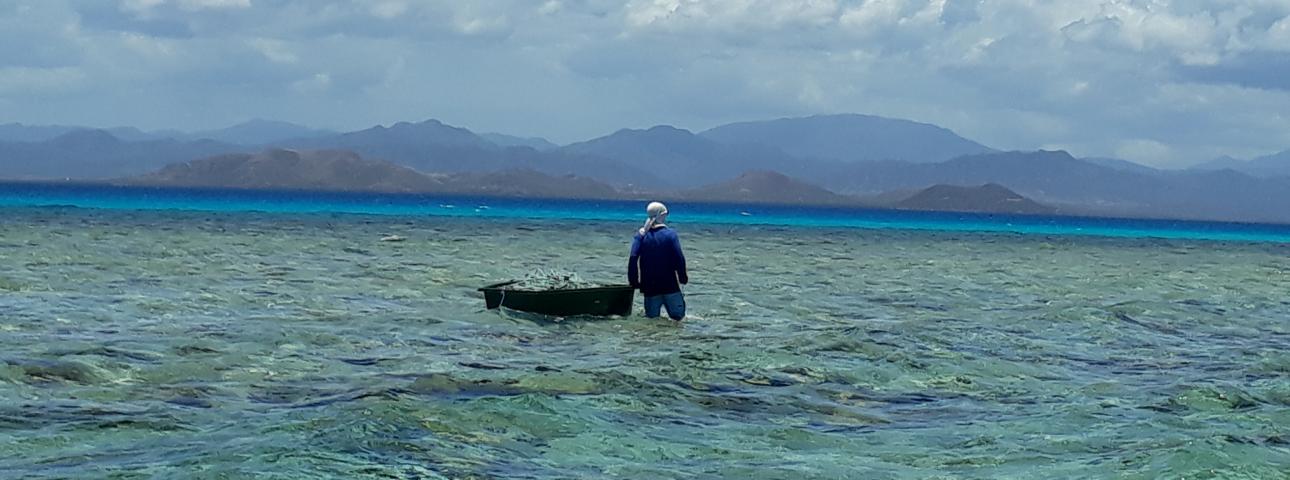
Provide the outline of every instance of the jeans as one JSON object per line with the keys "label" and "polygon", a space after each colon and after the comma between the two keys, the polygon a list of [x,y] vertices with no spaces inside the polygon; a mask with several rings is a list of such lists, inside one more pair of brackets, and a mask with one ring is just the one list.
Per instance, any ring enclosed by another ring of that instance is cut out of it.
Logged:
{"label": "jeans", "polygon": [[665,307],[670,318],[678,321],[684,319],[686,306],[683,294],[679,292],[654,296],[646,296],[643,300],[645,312],[645,316],[649,318],[655,318],[660,316],[661,307]]}

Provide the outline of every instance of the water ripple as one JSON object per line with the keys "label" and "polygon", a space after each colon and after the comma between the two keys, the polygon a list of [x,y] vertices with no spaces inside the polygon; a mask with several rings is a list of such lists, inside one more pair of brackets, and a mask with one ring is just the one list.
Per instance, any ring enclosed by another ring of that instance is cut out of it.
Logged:
{"label": "water ripple", "polygon": [[[1281,478],[1290,470],[1290,275],[1286,245],[982,234],[687,225],[677,217],[695,281],[686,290],[693,316],[682,324],[636,317],[589,322],[484,310],[475,288],[540,266],[568,268],[596,280],[619,281],[631,225],[482,219],[10,209],[0,221],[0,337],[0,477],[29,477],[532,478],[1146,478],[1195,476]],[[391,233],[408,240],[381,243]]]}

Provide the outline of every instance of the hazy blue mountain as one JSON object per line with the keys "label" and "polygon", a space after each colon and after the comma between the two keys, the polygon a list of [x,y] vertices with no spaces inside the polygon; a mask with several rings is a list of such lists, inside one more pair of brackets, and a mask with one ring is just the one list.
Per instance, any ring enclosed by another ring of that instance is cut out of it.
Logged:
{"label": "hazy blue mountain", "polygon": [[1224,156],[1192,167],[1192,170],[1200,171],[1229,169],[1255,176],[1264,177],[1279,177],[1290,176],[1290,150],[1284,151],[1247,160],[1242,160],[1228,156]]}
{"label": "hazy blue mountain", "polygon": [[368,158],[386,160],[424,172],[458,173],[463,172],[485,172],[524,169],[560,176],[572,174],[594,178],[620,185],[656,187],[666,184],[659,177],[643,170],[614,160],[572,152],[542,151],[528,147],[502,147],[464,128],[447,125],[434,119],[418,123],[401,122],[389,127],[380,126],[354,132],[282,142],[284,146],[309,149],[342,149],[355,151]]}
{"label": "hazy blue mountain", "polygon": [[700,133],[703,137],[729,144],[760,144],[773,147],[798,157],[823,159],[846,162],[862,162],[892,160],[923,163],[944,161],[958,156],[991,152],[990,148],[964,138],[947,129],[924,123],[859,114],[842,114],[735,123],[721,126]]}
{"label": "hazy blue mountain", "polygon": [[171,130],[152,132],[146,132],[134,127],[114,127],[101,129],[92,127],[65,125],[42,125],[36,126],[17,123],[0,124],[0,142],[43,142],[74,131],[83,131],[100,130],[108,132],[118,139],[126,141],[136,141],[172,139],[182,139],[186,137],[185,133],[175,130]]}
{"label": "hazy blue mountain", "polygon": [[[98,179],[142,174],[170,163],[193,160],[216,154],[245,152],[262,144],[309,150],[338,149],[355,151],[370,159],[383,159],[424,172],[483,172],[525,169],[559,177],[571,174],[599,179],[635,189],[661,187],[668,184],[654,174],[613,160],[591,155],[540,150],[528,147],[502,147],[463,128],[446,125],[434,119],[418,123],[401,122],[388,127],[380,126],[348,133],[330,133],[281,122],[254,121],[221,130],[191,134],[176,132],[144,132],[127,127],[108,131],[69,126],[32,127],[18,124],[0,125],[0,134],[15,141],[0,141],[0,178],[57,178]],[[229,142],[190,139],[194,136],[224,138]]]}
{"label": "hazy blue mountain", "polygon": [[1038,151],[1034,152],[1010,152],[963,156],[937,165],[936,175],[950,183],[969,185],[988,183],[998,183],[1037,199],[1048,199],[1097,204],[1112,204],[1126,201],[1131,204],[1137,201],[1129,194],[1147,184],[1155,177],[1144,172],[1129,172],[1077,159],[1063,151]]}
{"label": "hazy blue mountain", "polygon": [[1268,176],[1290,176],[1290,149],[1277,153],[1263,156],[1255,158],[1245,163],[1241,171],[1255,175]]}
{"label": "hazy blue mountain", "polygon": [[432,162],[431,157],[455,152],[480,150],[497,152],[503,149],[464,128],[447,125],[437,120],[428,120],[418,123],[400,122],[390,126],[377,126],[362,130],[318,137],[292,139],[281,143],[290,146],[299,146],[348,149],[357,151],[368,157],[379,157],[400,163],[413,160]]}
{"label": "hazy blue mountain", "polygon": [[220,129],[197,132],[185,135],[188,139],[206,139],[233,144],[246,145],[264,145],[289,140],[320,137],[336,134],[331,131],[312,128],[286,122],[256,119]]}
{"label": "hazy blue mountain", "polygon": [[457,194],[505,196],[579,198],[617,198],[621,195],[611,186],[589,178],[571,175],[553,176],[532,170],[512,169],[494,172],[476,172],[447,174],[418,172],[392,162],[365,159],[355,152],[340,150],[295,150],[276,148],[253,154],[243,153],[222,155],[168,165],[156,172],[118,180],[113,183],[132,185],[258,189],[292,189]]}
{"label": "hazy blue mountain", "polygon": [[524,147],[511,147],[506,150],[508,160],[519,168],[534,170],[553,175],[565,176],[570,175],[583,176],[607,182],[630,191],[650,191],[675,185],[669,172],[649,170],[642,166],[634,165],[614,159],[592,155],[571,153],[557,150],[549,151],[539,151]]}
{"label": "hazy blue mountain", "polygon": [[1238,170],[1247,161],[1225,155],[1193,166],[1189,169],[1203,171],[1229,169]]}
{"label": "hazy blue mountain", "polygon": [[448,125],[432,118],[418,123],[398,122],[388,127],[378,126],[367,129],[319,138],[321,142],[351,143],[360,145],[387,142],[395,143],[406,146],[466,146],[482,148],[496,148],[497,146],[467,129]]}
{"label": "hazy blue mountain", "polygon": [[310,149],[341,149],[355,151],[368,158],[387,160],[425,172],[488,171],[511,167],[503,153],[504,149],[463,128],[446,125],[436,120],[429,120],[418,123],[400,122],[390,126],[377,126],[362,130],[312,138],[301,138],[280,142],[280,146]]}
{"label": "hazy blue mountain", "polygon": [[124,141],[144,141],[174,139],[175,140],[196,140],[198,139],[187,138],[187,134],[177,130],[149,131],[144,131],[134,127],[111,127],[113,128],[101,129]]}
{"label": "hazy blue mountain", "polygon": [[526,147],[541,151],[560,147],[542,137],[521,137],[498,133],[482,133],[481,137],[499,146],[506,147]]}
{"label": "hazy blue mountain", "polygon": [[776,172],[759,170],[747,172],[734,179],[704,186],[681,193],[681,198],[690,200],[743,203],[806,204],[816,205],[837,204],[859,204],[857,199],[835,193],[821,187],[804,182]]}
{"label": "hazy blue mountain", "polygon": [[183,132],[174,131],[146,132],[134,127],[116,127],[100,129],[90,127],[63,125],[43,125],[35,126],[16,123],[0,124],[0,142],[43,142],[74,131],[83,131],[100,130],[108,132],[118,139],[129,141],[158,140],[169,138],[180,138],[184,136]]}
{"label": "hazy blue mountain", "polygon": [[37,142],[46,141],[75,130],[79,130],[83,129],[82,127],[51,125],[26,125],[18,123],[9,123],[5,124],[0,124],[0,142]]}
{"label": "hazy blue mountain", "polygon": [[[894,125],[931,135],[927,145],[958,137],[942,129],[917,123],[853,115],[788,119],[720,127],[702,135],[664,125],[643,130],[624,129],[604,137],[547,150],[523,146],[504,146],[470,131],[433,120],[273,142],[283,147],[299,150],[348,150],[372,161],[383,160],[437,178],[449,178],[466,188],[498,194],[557,196],[604,196],[609,188],[633,193],[666,192],[753,202],[832,203],[835,195],[879,194],[896,191],[916,192],[934,185],[976,186],[995,183],[1036,201],[1070,211],[1110,214],[1290,222],[1290,151],[1246,161],[1227,159],[1236,169],[1163,171],[1115,159],[1077,159],[1064,152],[991,152],[962,155],[946,160],[920,163],[841,155],[842,144],[875,146],[861,134],[845,135],[859,124]],[[144,132],[126,127],[108,131],[73,127],[0,124],[0,157],[0,179],[102,179],[142,175],[167,165],[220,155],[245,153],[250,147],[209,140],[156,139],[176,132]],[[804,122],[824,122],[818,146],[784,141]],[[760,129],[766,141],[746,143],[731,140],[747,128]],[[900,134],[876,139],[882,149],[902,145]],[[302,129],[273,122],[260,125],[283,129],[260,139]],[[322,162],[357,176],[356,164]],[[228,137],[249,141],[258,133],[243,131]],[[985,149],[969,141],[964,148]],[[785,152],[797,147],[799,156]]]}
{"label": "hazy blue mountain", "polygon": [[806,177],[836,191],[869,194],[895,190],[920,189],[937,184],[964,185],[1000,184],[1041,202],[1054,200],[1067,202],[1124,206],[1123,192],[1133,190],[1136,184],[1154,181],[1155,177],[1144,173],[1122,171],[1077,159],[1062,151],[1040,151],[1036,152],[1007,152],[964,156],[943,162],[916,164],[891,161],[860,164],[837,164]]}
{"label": "hazy blue mountain", "polygon": [[720,143],[671,126],[657,126],[644,130],[624,129],[603,137],[562,147],[559,152],[605,157],[661,176],[668,184],[678,187],[694,187],[728,179],[750,170],[771,170],[794,174],[808,161],[794,158],[776,149],[760,145]]}
{"label": "hazy blue mountain", "polygon": [[1290,177],[1268,178],[1255,177],[1231,170],[1222,170],[1213,172],[1169,172],[1162,176],[1164,185],[1152,192],[1161,207],[1155,211],[1172,216],[1195,216],[1221,220],[1290,222]]}
{"label": "hazy blue mountain", "polygon": [[279,149],[272,149],[258,153],[239,153],[222,155],[168,165],[158,171],[122,180],[123,184],[254,189],[303,189],[394,192],[412,192],[435,191],[443,188],[444,181],[388,162],[366,160],[353,152],[336,150],[302,151]]}
{"label": "hazy blue mountain", "polygon": [[1084,157],[1082,160],[1099,165],[1119,170],[1141,173],[1157,173],[1161,170],[1147,166],[1126,160],[1116,158],[1098,157]]}
{"label": "hazy blue mountain", "polygon": [[450,193],[476,195],[519,197],[564,198],[616,199],[623,196],[617,189],[603,182],[583,176],[569,174],[563,175],[552,175],[526,168],[489,172],[471,172],[454,174],[448,177],[446,183]]}
{"label": "hazy blue mountain", "polygon": [[15,179],[98,179],[141,174],[171,163],[219,154],[239,151],[242,147],[211,141],[154,140],[135,142],[124,141],[103,130],[75,129],[49,140],[37,142],[0,142],[0,178]]}
{"label": "hazy blue mountain", "polygon": [[1039,202],[1054,205],[1078,205],[1107,214],[1144,215],[1186,218],[1202,218],[1256,221],[1290,221],[1290,179],[1262,179],[1231,171],[1136,172],[1120,170],[1077,159],[1062,151],[1039,151],[1035,152],[1007,152],[966,156],[934,164],[913,164],[902,162],[875,162],[867,164],[838,164],[821,170],[805,178],[835,191],[857,193],[877,193],[895,190],[921,189],[934,184],[963,185],[999,184]]}
{"label": "hazy blue mountain", "polygon": [[896,208],[914,210],[1019,214],[1054,214],[1058,209],[1037,203],[1000,185],[994,184],[986,184],[979,186],[933,185],[891,205]]}

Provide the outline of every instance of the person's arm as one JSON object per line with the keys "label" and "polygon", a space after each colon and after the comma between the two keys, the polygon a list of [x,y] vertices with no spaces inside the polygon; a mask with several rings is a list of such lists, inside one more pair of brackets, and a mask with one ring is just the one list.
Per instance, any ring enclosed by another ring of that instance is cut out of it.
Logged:
{"label": "person's arm", "polygon": [[672,246],[674,250],[677,263],[675,267],[678,280],[682,284],[688,284],[688,277],[686,263],[679,240],[679,236],[673,236]]}
{"label": "person's arm", "polygon": [[641,236],[634,236],[630,251],[627,274],[629,285],[635,288],[640,288],[639,271],[639,253]]}

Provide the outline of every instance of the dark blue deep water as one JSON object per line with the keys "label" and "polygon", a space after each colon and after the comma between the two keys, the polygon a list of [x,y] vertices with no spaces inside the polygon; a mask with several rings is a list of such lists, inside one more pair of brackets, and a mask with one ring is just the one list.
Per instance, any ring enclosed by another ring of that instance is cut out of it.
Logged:
{"label": "dark blue deep water", "polygon": [[[180,210],[226,212],[316,213],[368,214],[373,215],[619,221],[637,220],[642,215],[643,201],[490,198],[430,195],[290,191],[251,191],[179,188],[153,188],[88,185],[20,183],[0,185],[0,206],[61,206],[123,210]],[[977,232],[1004,232],[1030,234],[1273,242],[1290,242],[1290,225],[1172,220],[925,212],[847,208],[675,202],[670,205],[672,221],[690,224],[768,225],[795,227],[826,227]]]}

